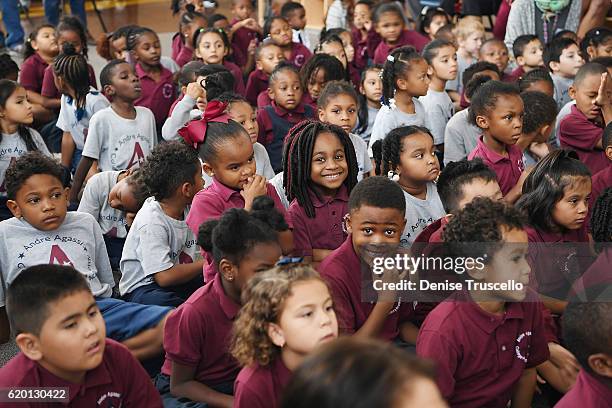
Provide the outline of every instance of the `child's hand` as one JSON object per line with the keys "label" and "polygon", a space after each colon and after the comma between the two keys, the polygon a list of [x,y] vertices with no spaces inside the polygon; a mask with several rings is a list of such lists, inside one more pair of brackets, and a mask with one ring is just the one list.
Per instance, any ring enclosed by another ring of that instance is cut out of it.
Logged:
{"label": "child's hand", "polygon": [[250,41],[247,49],[247,54],[250,55],[255,55],[258,43],[257,39],[254,39]]}
{"label": "child's hand", "polygon": [[599,88],[598,93],[593,103],[597,106],[602,106],[610,103],[610,94],[611,90],[610,85],[610,80],[607,72],[602,74]]}
{"label": "child's hand", "polygon": [[259,175],[255,175],[247,181],[240,193],[245,200],[245,209],[249,210],[255,198],[259,196],[265,195],[267,192],[267,182],[264,176]]}
{"label": "child's hand", "polygon": [[196,100],[203,95],[203,90],[199,83],[195,82],[192,82],[188,84],[186,89],[185,94],[191,97],[195,100]]}
{"label": "child's hand", "polygon": [[250,29],[254,31],[258,31],[261,29],[260,28],[257,22],[254,18],[248,18],[238,23],[243,25],[240,26],[243,27]]}

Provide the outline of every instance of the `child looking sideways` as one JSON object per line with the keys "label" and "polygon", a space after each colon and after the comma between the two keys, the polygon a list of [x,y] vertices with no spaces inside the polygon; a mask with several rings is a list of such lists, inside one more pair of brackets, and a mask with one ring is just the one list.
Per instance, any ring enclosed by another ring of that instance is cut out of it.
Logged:
{"label": "child looking sideways", "polygon": [[525,34],[516,38],[513,44],[512,49],[518,67],[509,76],[516,80],[525,74],[539,67],[543,66],[543,46],[537,35]]}
{"label": "child looking sideways", "polygon": [[569,90],[579,69],[585,63],[580,54],[579,46],[571,39],[561,37],[550,42],[544,50],[543,57],[545,67],[549,70],[554,83],[555,89],[554,97],[557,102],[559,110],[570,101]]}
{"label": "child looking sideways", "polygon": [[43,99],[41,95],[44,74],[47,67],[52,63],[54,58],[58,55],[59,49],[56,37],[55,27],[49,24],[44,24],[33,30],[26,42],[26,49],[24,53],[24,61],[20,68],[20,74],[19,83],[30,92],[28,96],[32,103],[39,105],[43,105]]}
{"label": "child looking sideways", "polygon": [[266,40],[255,50],[255,70],[249,74],[246,89],[246,98],[252,106],[266,106],[259,103],[259,96],[262,92],[266,93],[269,86],[269,78],[273,71],[284,58],[281,48],[270,40]]}
{"label": "child looking sideways", "polygon": [[153,150],[142,168],[142,179],[152,195],[138,212],[127,236],[120,264],[122,275],[119,287],[121,295],[125,298],[138,303],[177,307],[191,295],[203,282],[201,271],[204,262],[196,260],[197,248],[195,235],[190,230],[185,221],[193,196],[203,188],[202,170],[195,150],[181,141],[164,143]]}
{"label": "child looking sideways", "polygon": [[173,36],[172,43],[172,58],[180,68],[181,67],[193,59],[193,51],[194,38],[199,29],[207,26],[207,21],[205,16],[199,12],[195,11],[195,7],[192,5],[187,5],[185,11],[181,14],[179,22],[179,31]]}
{"label": "child looking sideways", "polygon": [[312,54],[308,48],[302,44],[292,41],[293,35],[291,27],[287,21],[281,17],[271,17],[266,20],[263,30],[264,38],[270,37],[272,41],[282,48],[284,59],[292,64],[299,69],[307,63],[312,56]]}
{"label": "child looking sideways", "polygon": [[358,123],[354,131],[358,135],[368,144],[371,135],[376,117],[381,107],[382,83],[380,76],[383,66],[375,65],[364,70],[361,75],[361,79],[359,89]]}
{"label": "child looking sideways", "polygon": [[557,109],[556,103],[552,97],[541,92],[534,91],[522,92],[521,96],[524,106],[524,111],[522,133],[516,144],[523,152],[523,161],[526,167],[530,167],[536,164],[542,158],[548,154],[551,149],[548,143],[551,134],[554,129],[556,117]]}
{"label": "child looking sideways", "polygon": [[436,39],[436,34],[440,28],[452,22],[449,15],[442,8],[436,7],[424,7],[419,16],[419,32],[428,37],[430,41]]}
{"label": "child looking sideways", "polygon": [[249,282],[242,295],[243,306],[234,325],[235,329],[232,341],[232,354],[244,368],[239,373],[235,383],[235,407],[276,408],[280,406],[280,397],[293,372],[300,366],[305,358],[323,344],[335,339],[338,334],[338,326],[329,289],[316,271],[309,266],[301,264],[289,264],[254,276]]}

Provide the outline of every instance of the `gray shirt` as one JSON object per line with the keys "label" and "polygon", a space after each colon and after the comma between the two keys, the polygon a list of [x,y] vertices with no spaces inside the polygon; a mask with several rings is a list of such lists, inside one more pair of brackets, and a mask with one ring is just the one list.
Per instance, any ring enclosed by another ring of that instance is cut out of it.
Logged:
{"label": "gray shirt", "polygon": [[576,103],[574,99],[561,108],[557,115],[555,125],[554,131],[549,140],[553,146],[558,148],[560,145],[560,138],[559,140],[560,132],[560,126],[559,126],[561,122],[565,117],[571,113],[571,109]]}
{"label": "gray shirt", "polygon": [[95,219],[89,214],[77,212],[68,212],[64,221],[58,229],[51,231],[42,231],[35,228],[22,218],[11,218],[0,223],[0,270],[2,277],[2,284],[0,288],[0,306],[4,306],[4,292],[9,284],[27,267],[40,264],[49,264],[70,265],[84,275],[94,296],[105,297],[111,297],[114,282],[110,264],[101,230]]}
{"label": "gray shirt", "polygon": [[153,197],[149,197],[135,218],[127,236],[120,263],[122,275],[119,285],[120,292],[122,296],[141,286],[153,283],[155,274],[168,269],[178,264],[192,263],[197,252],[196,238],[185,222],[188,212],[188,207],[184,212],[183,220],[176,220],[165,214],[158,201]]}
{"label": "gray shirt", "polygon": [[177,132],[191,120],[200,118],[202,113],[199,109],[195,109],[196,100],[190,96],[185,94],[181,100],[174,106],[174,108],[162,126],[162,135],[163,139],[168,141],[181,139]]}
{"label": "gray shirt", "polygon": [[554,98],[557,103],[558,110],[561,110],[566,104],[572,100],[569,94],[569,87],[573,84],[574,80],[573,78],[566,78],[555,74],[551,74],[554,86]]}
{"label": "gray shirt", "polygon": [[[379,108],[375,108],[368,106],[367,109],[368,115],[368,119],[367,128],[362,132],[356,134],[359,136],[367,143],[369,142],[370,138],[377,115],[379,111]],[[356,126],[358,127],[361,125],[359,124]]]}
{"label": "gray shirt", "polygon": [[109,171],[96,174],[89,179],[86,185],[77,211],[91,214],[101,227],[102,233],[111,237],[124,238],[127,236],[127,224],[124,212],[111,207],[109,203],[109,194],[111,190],[116,184],[120,171]]}
{"label": "gray shirt", "polygon": [[477,146],[478,138],[482,132],[481,129],[476,126],[469,121],[469,109],[464,109],[451,117],[446,126],[444,136],[444,164],[454,161],[458,161],[466,157]]}
{"label": "gray shirt", "polygon": [[444,91],[440,92],[429,89],[426,95],[419,98],[425,109],[429,117],[430,126],[430,130],[434,138],[434,144],[438,145],[444,143],[444,134],[446,125],[454,113],[454,105],[448,94]]}
{"label": "gray shirt", "polygon": [[410,247],[418,235],[430,224],[442,217],[446,214],[438,194],[436,185],[428,182],[427,187],[426,199],[422,200],[411,195],[404,191],[404,195],[406,203],[406,211],[405,216],[407,222],[401,237],[400,245],[404,247]]}
{"label": "gray shirt", "polygon": [[69,132],[75,143],[77,149],[81,150],[84,148],[85,136],[88,133],[89,123],[95,113],[109,106],[110,104],[106,97],[92,87],[86,97],[86,101],[83,112],[78,111],[74,100],[66,95],[62,95],[60,102],[61,103],[60,112],[56,124],[56,126],[65,132]]}

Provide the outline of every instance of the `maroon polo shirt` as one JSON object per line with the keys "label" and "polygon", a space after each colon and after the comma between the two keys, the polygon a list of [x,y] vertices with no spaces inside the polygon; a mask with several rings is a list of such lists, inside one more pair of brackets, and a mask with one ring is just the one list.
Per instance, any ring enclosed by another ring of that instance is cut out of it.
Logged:
{"label": "maroon polo shirt", "polygon": [[[338,323],[339,331],[344,334],[353,334],[364,325],[376,303],[362,302],[362,266],[361,261],[354,249],[351,235],[349,235],[342,245],[325,258],[317,269],[330,287]],[[398,337],[400,324],[409,320],[413,315],[414,311],[411,302],[404,302],[387,317],[378,337],[385,340],[392,341]]]}
{"label": "maroon polo shirt", "polygon": [[333,250],[337,248],[345,241],[347,234],[343,229],[343,221],[344,217],[348,212],[348,201],[349,195],[346,187],[344,183],[337,193],[335,197],[331,198],[319,197],[312,189],[308,188],[308,193],[314,207],[315,213],[315,218],[309,218],[306,214],[305,210],[301,207],[296,198],[292,201],[287,211],[288,219],[293,223],[294,253],[295,256],[312,256],[314,249],[322,249]]}
{"label": "maroon polo shirt", "polygon": [[570,148],[576,151],[581,161],[588,167],[593,175],[605,168],[608,164],[608,160],[605,155],[603,150],[594,149],[597,142],[602,139],[603,133],[603,128],[591,121],[573,104],[570,114],[569,114],[561,120],[559,127],[559,140],[562,147]]}
{"label": "maroon polo shirt", "polygon": [[515,145],[505,145],[509,157],[505,157],[493,151],[483,143],[483,137],[481,136],[478,141],[476,148],[468,155],[468,159],[471,160],[476,157],[480,157],[486,165],[492,169],[495,173],[503,195],[505,196],[517,183],[525,167],[524,167],[522,151]]}
{"label": "maroon polo shirt", "polygon": [[291,54],[288,60],[290,62],[298,68],[300,68],[312,57],[312,53],[307,47],[300,43],[294,42],[293,41],[292,46]]}
{"label": "maroon polo shirt", "polygon": [[37,52],[26,59],[23,63],[20,69],[19,82],[26,90],[32,91],[40,94],[41,93],[45,70],[49,65]]}
{"label": "maroon polo shirt", "polygon": [[[257,120],[259,127],[259,132],[258,141],[265,146],[270,144],[274,139],[274,124],[271,117],[268,114],[265,109],[259,109],[257,115]],[[271,105],[274,109],[274,111],[280,118],[289,122],[294,125],[308,118],[305,111],[304,104],[300,103],[294,110],[287,110],[279,106],[273,101],[271,101]]]}
{"label": "maroon polo shirt", "polygon": [[[236,65],[241,66],[245,66],[248,58],[248,49],[250,42],[254,39],[259,39],[259,35],[257,32],[245,27],[241,27],[233,33],[231,40],[232,53],[232,58]],[[233,25],[240,21],[234,18],[230,24]]]}
{"label": "maroon polo shirt", "polygon": [[508,82],[515,82],[519,80],[525,73],[524,69],[520,66],[519,66],[513,70],[510,74],[506,75],[506,77],[508,80]]}
{"label": "maroon polo shirt", "polygon": [[258,106],[258,97],[260,93],[265,92],[267,96],[267,92],[269,81],[269,75],[259,69],[257,69],[250,73],[247,81],[246,90],[246,98],[249,103],[254,106]]}
{"label": "maroon polo shirt", "polygon": [[431,311],[421,327],[417,340],[417,355],[434,361],[437,366],[437,381],[441,392],[452,407],[474,407],[505,408],[512,395],[519,380],[525,369],[535,367],[549,358],[548,344],[543,334],[542,306],[533,292],[528,291],[529,301],[507,303],[503,316],[493,315],[484,310],[474,302],[469,300],[469,295],[464,292],[455,294]]}
{"label": "maroon polo shirt", "polygon": [[[45,69],[43,79],[41,91],[41,95],[47,98],[54,99],[59,99],[61,96],[61,94],[55,85],[54,78],[53,69],[52,65],[48,65]],[[89,83],[91,87],[97,88],[96,76],[93,68],[89,63],[88,66]]]}
{"label": "maroon polo shirt", "polygon": [[381,41],[376,48],[373,59],[375,64],[384,64],[388,55],[390,55],[393,50],[400,47],[409,45],[415,47],[419,54],[429,42],[429,38],[415,31],[405,29],[401,34],[395,45],[389,45],[383,41]]}
{"label": "maroon polo shirt", "polygon": [[176,33],[173,38],[172,43],[172,59],[181,67],[193,59],[193,49],[186,47],[184,43],[180,33]]}
{"label": "maroon polo shirt", "polygon": [[171,376],[172,372],[172,362],[195,368],[194,380],[203,384],[211,386],[234,381],[240,369],[238,363],[229,352],[232,329],[234,320],[241,307],[225,294],[222,285],[220,275],[216,274],[215,279],[193,293],[184,303],[171,313],[166,323],[164,333],[164,348],[166,352],[166,357],[161,373]]}
{"label": "maroon polo shirt", "polygon": [[593,375],[588,373],[582,368],[579,373],[575,384],[563,397],[555,406],[555,408],[570,408],[581,407],[590,408],[609,407],[612,400],[612,388],[601,382]]}
{"label": "maroon polo shirt", "polygon": [[[100,365],[86,373],[83,384],[77,384],[69,382],[56,376],[36,362],[27,358],[24,354],[20,353],[0,369],[0,387],[4,388],[29,387],[68,387],[69,406],[74,407],[121,407],[162,407],[162,402],[159,394],[153,385],[147,373],[126,347],[119,343],[107,338],[102,361]],[[65,405],[58,403],[6,403],[0,404],[6,408],[16,408]]]}
{"label": "maroon polo shirt", "polygon": [[360,31],[354,27],[351,30],[352,39],[355,50],[355,55],[353,63],[356,69],[361,70],[367,66],[369,58],[373,56],[376,49],[381,40],[380,36],[372,28],[368,33],[365,39],[362,36]]}
{"label": "maroon polo shirt", "polygon": [[310,105],[316,113],[317,109],[318,111],[318,107],[317,103],[307,91],[303,93],[302,103],[305,105]]}
{"label": "maroon polo shirt", "polygon": [[281,358],[278,356],[269,365],[262,367],[255,363],[251,366],[245,367],[239,373],[234,386],[234,408],[276,408],[280,407],[280,399],[282,393],[292,376],[292,372],[286,367]]}
{"label": "maroon polo shirt", "polygon": [[[234,208],[244,208],[246,202],[238,190],[232,189],[224,185],[213,178],[212,184],[200,191],[194,196],[186,222],[189,227],[197,237],[199,227],[202,223],[211,219],[218,219],[227,209]],[[275,208],[286,218],[286,211],[273,185],[267,183],[267,195],[274,200]]]}
{"label": "maroon polo shirt", "polygon": [[266,106],[272,105],[272,101],[269,97],[267,90],[264,90],[259,93],[257,97],[257,105],[256,105],[258,108],[262,108]]}
{"label": "maroon polo shirt", "polygon": [[222,65],[228,69],[232,74],[235,80],[234,85],[234,92],[240,95],[245,95],[245,88],[242,71],[237,65],[229,61],[224,60]]}
{"label": "maroon polo shirt", "polygon": [[592,188],[590,202],[590,209],[592,209],[595,204],[597,199],[606,188],[612,187],[612,162],[608,162],[607,166],[592,177]]}
{"label": "maroon polo shirt", "polygon": [[176,88],[173,81],[173,73],[161,65],[161,76],[158,83],[144,71],[139,63],[135,66],[136,75],[139,77],[142,90],[141,97],[133,103],[137,106],[144,106],[150,109],[154,114],[157,128],[161,128],[169,113],[169,110],[176,98]]}

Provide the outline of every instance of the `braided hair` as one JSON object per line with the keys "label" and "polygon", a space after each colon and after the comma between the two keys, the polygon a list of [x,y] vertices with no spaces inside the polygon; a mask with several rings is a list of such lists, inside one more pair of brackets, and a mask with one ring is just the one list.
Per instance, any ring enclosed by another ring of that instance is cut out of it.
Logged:
{"label": "braided hair", "polygon": [[397,84],[397,81],[400,76],[405,75],[410,69],[410,63],[413,61],[424,59],[413,46],[405,46],[394,49],[385,62],[382,73],[382,104],[389,106],[390,105],[390,101],[394,96]]}
{"label": "braided hair", "polygon": [[335,80],[347,80],[347,73],[341,62],[336,58],[327,54],[315,54],[304,64],[300,70],[300,79],[305,93],[308,89],[308,84],[312,77],[317,73],[319,69],[323,69],[324,75],[324,82]]}
{"label": "braided hair", "polygon": [[131,52],[135,50],[138,44],[138,42],[141,36],[147,33],[151,33],[157,37],[157,33],[151,29],[147,27],[135,26],[127,32],[126,39],[127,37],[126,44],[126,49]]}
{"label": "braided hair", "polygon": [[554,84],[552,78],[547,70],[543,67],[539,67],[530,71],[522,76],[518,80],[518,84],[520,92],[524,92],[529,88],[531,84],[541,81],[548,82],[554,87]]}
{"label": "braided hair", "polygon": [[202,19],[207,23],[207,18],[202,13],[195,11],[195,6],[192,4],[188,4],[185,7],[185,11],[181,15],[179,21],[179,28],[178,32],[181,43],[185,43],[185,37],[181,34],[184,27],[189,25],[193,23],[198,19]]}
{"label": "braided hair", "polygon": [[378,168],[380,163],[382,163],[382,173],[379,168],[376,174],[386,174],[390,171],[394,171],[400,164],[401,159],[400,158],[403,148],[402,142],[405,138],[418,133],[423,133],[428,135],[433,138],[432,134],[426,127],[411,125],[397,128],[388,133],[382,143],[382,149],[373,149],[374,158]]}
{"label": "braided hair", "polygon": [[[14,92],[19,88],[21,88],[21,85],[14,81],[6,79],[0,79],[0,106],[5,110],[7,101]],[[24,124],[18,124],[17,128],[17,132],[21,138],[25,143],[28,151],[35,151],[39,150],[33,139],[29,129]],[[2,141],[3,136],[0,131],[0,144]]]}
{"label": "braided hair", "polygon": [[357,183],[358,166],[354,147],[348,134],[341,127],[312,120],[304,120],[290,129],[285,139],[283,155],[283,184],[288,200],[291,201],[295,198],[299,204],[303,208],[309,218],[315,218],[315,212],[313,204],[308,193],[313,184],[311,180],[311,166],[314,146],[318,135],[325,132],[333,133],[340,141],[343,146],[348,166],[348,176],[344,182],[349,194]]}
{"label": "braided hair", "polygon": [[88,65],[85,56],[77,53],[73,44],[69,43],[63,43],[62,52],[54,59],[53,68],[55,74],[63,79],[75,92],[75,103],[77,108],[83,108],[86,103],[86,97],[90,89]]}
{"label": "braided hair", "polygon": [[597,199],[593,207],[590,222],[592,229],[592,235],[595,242],[595,246],[598,251],[602,249],[602,243],[607,243],[612,242],[612,186],[603,191]]}

